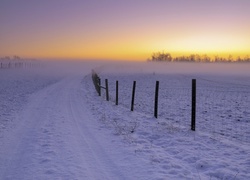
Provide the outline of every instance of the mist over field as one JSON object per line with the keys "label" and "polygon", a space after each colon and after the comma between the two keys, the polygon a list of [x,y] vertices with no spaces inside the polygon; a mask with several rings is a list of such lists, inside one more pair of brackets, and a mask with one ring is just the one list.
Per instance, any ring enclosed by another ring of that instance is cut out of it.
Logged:
{"label": "mist over field", "polygon": [[219,62],[215,63],[197,62],[159,62],[137,61],[126,61],[90,60],[48,60],[26,61],[25,59],[12,62],[13,61],[1,61],[1,68],[4,69],[8,66],[9,63],[13,63],[13,68],[15,65],[15,63],[29,63],[35,65],[36,67],[43,66],[42,70],[37,68],[38,71],[44,71],[45,74],[50,72],[57,73],[80,73],[84,71],[89,71],[90,73],[93,68],[97,73],[105,72],[106,73],[149,73],[172,74],[192,74],[223,75],[231,75],[250,76],[250,63],[246,62]]}
{"label": "mist over field", "polygon": [[100,61],[98,62],[87,62],[85,63],[93,66],[97,72],[114,73],[149,73],[172,74],[190,74],[225,75],[231,75],[250,76],[250,63],[195,63],[173,62],[168,63],[162,62],[127,62],[121,61],[123,62],[111,61]]}

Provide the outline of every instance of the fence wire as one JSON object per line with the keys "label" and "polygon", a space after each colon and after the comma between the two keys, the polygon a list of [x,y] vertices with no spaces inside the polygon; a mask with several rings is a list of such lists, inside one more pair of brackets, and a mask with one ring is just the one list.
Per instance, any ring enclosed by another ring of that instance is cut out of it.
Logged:
{"label": "fence wire", "polygon": [[[203,78],[197,75],[196,118],[196,130],[208,134],[213,138],[217,138],[233,140],[244,143],[250,143],[250,111],[249,107],[250,103],[250,81],[246,78],[216,77]],[[191,128],[191,81],[194,77],[184,75],[164,74],[135,74],[131,75],[125,74],[102,74],[102,84],[104,83],[104,79],[109,79],[110,98],[111,102],[115,102],[116,92],[116,81],[119,80],[119,105],[124,107],[130,110],[132,91],[133,81],[137,81],[136,88],[134,110],[135,111],[142,113],[142,115],[153,115],[154,111],[154,100],[155,82],[158,81],[160,82],[159,94],[158,117],[166,121],[182,127]],[[105,93],[101,94],[105,99]]]}
{"label": "fence wire", "polygon": [[250,103],[250,85],[248,85],[248,82],[245,82],[240,79],[237,80],[225,78],[217,80],[205,79],[199,79],[197,87],[197,126],[203,131],[207,132],[211,134],[217,138],[225,138],[230,140],[234,140],[239,142],[248,143],[250,142],[250,111],[249,107]]}

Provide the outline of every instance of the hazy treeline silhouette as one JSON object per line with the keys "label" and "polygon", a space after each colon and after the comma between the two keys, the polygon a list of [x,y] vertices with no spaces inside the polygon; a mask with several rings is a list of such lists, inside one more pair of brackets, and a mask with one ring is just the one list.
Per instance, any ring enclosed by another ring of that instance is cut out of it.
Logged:
{"label": "hazy treeline silhouette", "polygon": [[19,56],[15,55],[12,57],[8,56],[2,57],[0,57],[0,60],[8,60],[6,61],[11,60],[19,60],[23,59]]}
{"label": "hazy treeline silhouette", "polygon": [[187,56],[183,56],[171,57],[173,56],[169,53],[161,52],[157,52],[152,54],[150,59],[148,59],[148,61],[152,61],[169,62],[250,62],[250,57],[248,56],[246,56],[243,58],[239,56],[235,58],[231,55],[225,58],[226,57],[221,57],[217,55],[216,55],[212,57],[205,54],[199,55],[201,54],[192,54]]}
{"label": "hazy treeline silhouette", "polygon": [[23,60],[28,61],[36,61],[36,59],[32,59],[26,58],[25,59],[20,57],[20,56],[15,55],[11,57],[10,56],[0,57],[0,61],[3,62],[18,61],[25,61]]}

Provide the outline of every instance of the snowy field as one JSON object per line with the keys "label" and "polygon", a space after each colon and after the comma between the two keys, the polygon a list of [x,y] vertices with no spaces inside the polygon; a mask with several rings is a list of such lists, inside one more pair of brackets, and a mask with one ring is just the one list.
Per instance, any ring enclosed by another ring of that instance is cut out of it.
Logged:
{"label": "snowy field", "polygon": [[[141,63],[67,62],[47,63],[38,68],[0,69],[0,179],[203,179],[250,179],[250,72],[249,74],[250,64],[217,64]],[[105,99],[104,89],[100,98],[95,91],[91,77],[92,68],[98,73],[103,83],[106,77],[109,81],[110,95],[111,99],[108,103]],[[191,82],[193,78],[197,79],[197,123],[195,132],[190,130],[191,113]],[[154,93],[156,80],[160,80],[158,119],[153,118]],[[130,105],[133,80],[137,81],[134,112],[130,112]],[[119,80],[119,106],[115,105],[115,80]]]}

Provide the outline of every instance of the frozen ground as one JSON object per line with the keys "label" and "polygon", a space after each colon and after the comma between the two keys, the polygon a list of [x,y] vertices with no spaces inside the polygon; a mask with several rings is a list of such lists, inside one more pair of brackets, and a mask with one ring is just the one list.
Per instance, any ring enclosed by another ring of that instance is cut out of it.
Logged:
{"label": "frozen ground", "polygon": [[[85,62],[66,63],[47,63],[44,67],[27,69],[5,69],[0,71],[0,179],[250,179],[250,128],[249,101],[250,97],[249,64],[230,66],[226,64],[212,65],[157,64],[147,63],[121,64],[97,62],[93,63]],[[97,96],[91,80],[91,69],[95,69],[103,79],[109,78],[111,101],[107,103],[103,92],[102,97]],[[190,131],[190,88],[192,78],[197,78],[197,132]],[[154,119],[153,114],[154,80],[160,80],[159,119]],[[133,80],[137,80],[135,112],[130,112],[131,89]],[[114,88],[115,80],[119,80],[120,86],[120,97],[119,106],[114,105]]]}

